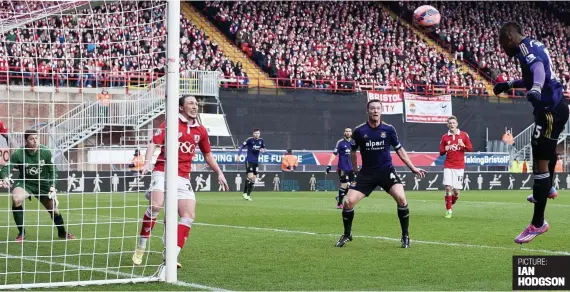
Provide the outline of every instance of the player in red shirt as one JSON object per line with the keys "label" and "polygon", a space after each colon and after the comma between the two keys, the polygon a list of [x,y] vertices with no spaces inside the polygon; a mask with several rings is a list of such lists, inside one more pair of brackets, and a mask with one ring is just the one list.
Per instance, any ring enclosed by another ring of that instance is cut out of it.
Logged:
{"label": "player in red shirt", "polygon": [[465,164],[464,153],[472,151],[472,144],[467,133],[458,129],[458,122],[456,116],[450,116],[448,119],[448,133],[444,134],[442,137],[440,145],[440,155],[444,155],[447,154],[444,164],[444,174],[443,183],[445,187],[446,218],[452,218],[452,205],[454,205],[458,199],[460,191],[463,187],[463,179]]}
{"label": "player in red shirt", "polygon": [[[194,96],[184,96],[179,99],[179,124],[178,143],[179,147],[178,168],[178,211],[180,218],[178,225],[178,253],[182,249],[189,234],[195,215],[196,199],[190,180],[191,163],[196,149],[198,146],[207,164],[218,176],[219,183],[227,190],[229,189],[227,182],[220,168],[212,155],[208,135],[206,128],[198,123],[197,116],[198,102]],[[146,248],[146,243],[154,226],[160,210],[163,206],[165,194],[165,147],[162,147],[152,172],[151,186],[145,195],[150,203],[144,215],[138,244],[132,259],[134,264],[140,265]],[[164,146],[165,140],[166,123],[164,121],[154,135],[147,148],[142,174],[146,173],[150,168],[150,164],[156,147]]]}

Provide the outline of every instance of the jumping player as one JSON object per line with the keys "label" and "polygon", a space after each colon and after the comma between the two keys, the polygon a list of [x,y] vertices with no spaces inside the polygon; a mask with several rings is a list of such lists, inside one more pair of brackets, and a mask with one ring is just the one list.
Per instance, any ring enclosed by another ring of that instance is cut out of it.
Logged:
{"label": "jumping player", "polygon": [[[197,118],[198,103],[195,97],[189,95],[179,98],[178,134],[178,188],[177,192],[178,202],[178,213],[180,217],[178,224],[178,234],[177,245],[179,254],[184,245],[189,234],[195,217],[196,199],[190,181],[191,162],[198,146],[208,166],[218,175],[218,182],[227,190],[229,189],[225,177],[212,155],[208,135],[206,128],[198,123]],[[146,152],[144,165],[142,171],[143,175],[148,172],[156,147],[162,147],[153,170],[150,187],[146,194],[149,201],[149,206],[144,215],[138,244],[132,258],[133,264],[140,265],[146,248],[147,241],[156,222],[160,210],[163,206],[165,195],[165,174],[166,150],[164,146],[166,132],[166,122],[163,122],[149,143]]]}
{"label": "jumping player", "polygon": [[255,182],[258,174],[259,162],[259,157],[260,153],[265,151],[266,147],[263,138],[260,138],[260,129],[253,129],[253,137],[250,137],[243,142],[239,147],[238,156],[240,156],[243,149],[247,147],[247,154],[245,162],[247,177],[246,181],[244,183],[244,189],[243,198],[249,201],[252,201],[251,197],[251,193],[254,187]]}
{"label": "jumping player", "polygon": [[24,209],[23,205],[24,201],[32,195],[39,200],[49,213],[58,231],[58,237],[66,239],[75,239],[75,236],[67,232],[64,226],[64,220],[58,208],[58,203],[55,186],[58,177],[57,168],[53,163],[51,150],[40,144],[37,130],[26,130],[24,134],[25,146],[16,150],[11,156],[9,163],[3,167],[0,173],[0,178],[3,179],[6,186],[10,185],[9,175],[15,167],[19,173],[19,177],[12,191],[12,207],[14,219],[19,232],[16,241],[21,242],[25,239],[24,220]]}
{"label": "jumping player", "polygon": [[463,187],[463,180],[465,164],[464,159],[464,153],[472,151],[472,144],[467,133],[458,129],[458,122],[456,116],[450,116],[447,123],[449,131],[445,134],[442,137],[440,145],[440,155],[444,155],[447,154],[444,164],[444,173],[443,184],[445,187],[445,191],[446,213],[445,218],[452,218],[452,207],[457,201],[459,197],[460,191]]}
{"label": "jumping player", "polygon": [[368,196],[375,188],[379,186],[394,198],[397,204],[397,211],[402,232],[401,248],[410,248],[410,241],[408,232],[409,220],[409,211],[404,189],[400,179],[393,166],[389,147],[392,146],[400,158],[414,174],[424,178],[426,171],[414,166],[399,141],[394,127],[381,121],[382,104],[377,100],[371,100],[367,104],[368,121],[356,127],[352,136],[351,159],[354,171],[358,173],[357,156],[356,151],[360,148],[362,159],[362,166],[355,183],[351,184],[343,206],[342,215],[344,227],[344,233],[336,243],[336,247],[341,247],[353,239],[352,234],[352,223],[354,216],[354,208],[361,199]]}
{"label": "jumping player", "polygon": [[332,166],[331,165],[336,156],[338,155],[337,171],[341,185],[338,192],[338,196],[336,197],[337,203],[337,209],[342,209],[342,204],[344,196],[348,193],[348,184],[354,182],[354,173],[350,159],[352,130],[351,128],[347,127],[344,131],[344,138],[337,141],[335,148],[330,158],[326,168],[327,175],[331,170]]}
{"label": "jumping player", "polygon": [[531,223],[520,235],[515,238],[515,242],[520,244],[529,242],[537,236],[548,231],[549,225],[545,220],[544,216],[547,198],[554,198],[558,195],[552,189],[552,180],[557,158],[556,151],[559,136],[568,120],[569,114],[568,103],[563,95],[563,88],[556,75],[548,50],[543,43],[524,36],[520,25],[513,22],[507,22],[501,28],[499,34],[499,40],[502,48],[509,57],[516,57],[521,65],[523,79],[496,84],[493,92],[497,95],[512,88],[525,88],[527,92],[526,98],[534,107],[533,113],[535,121],[534,131],[531,140],[532,149],[534,182],[533,194],[526,199],[534,203],[534,213]]}

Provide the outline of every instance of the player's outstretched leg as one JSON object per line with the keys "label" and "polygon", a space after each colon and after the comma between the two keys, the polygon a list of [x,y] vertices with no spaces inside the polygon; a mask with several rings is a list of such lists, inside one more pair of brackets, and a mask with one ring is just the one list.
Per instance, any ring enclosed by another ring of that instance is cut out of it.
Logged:
{"label": "player's outstretched leg", "polygon": [[409,227],[409,211],[404,189],[402,184],[394,184],[390,189],[389,194],[393,197],[397,204],[397,212],[402,232],[401,245],[402,248],[410,248]]}
{"label": "player's outstretched leg", "polygon": [[143,217],[143,219],[138,242],[135,251],[133,255],[132,260],[135,265],[140,265],[146,249],[146,245],[151,232],[154,227],[156,223],[156,219],[164,202],[164,192],[158,191],[150,191],[147,194],[147,199],[149,199],[150,203]]}
{"label": "player's outstretched leg", "polygon": [[445,188],[445,197],[446,209],[446,213],[445,218],[451,218],[452,216],[452,209],[453,201],[451,193],[451,186],[446,185]]}
{"label": "player's outstretched leg", "polygon": [[352,189],[351,188],[348,192],[346,197],[343,203],[342,217],[343,221],[344,231],[343,235],[341,236],[336,244],[336,247],[343,247],[347,242],[352,241],[352,224],[354,217],[354,208],[361,199],[365,197],[365,195],[359,191]]}
{"label": "player's outstretched leg", "polygon": [[41,196],[40,201],[46,209],[50,215],[58,231],[58,237],[64,239],[76,239],[76,237],[70,233],[65,230],[64,222],[63,217],[55,204],[53,199],[49,199],[49,198],[45,196]]}
{"label": "player's outstretched leg", "polygon": [[12,193],[12,208],[14,220],[18,229],[18,234],[16,238],[16,242],[22,242],[25,238],[25,231],[23,226],[24,218],[24,211],[23,204],[25,200],[28,195],[24,189],[20,187],[15,187]]}
{"label": "player's outstretched leg", "polygon": [[533,196],[536,201],[534,205],[534,212],[531,224],[526,227],[524,231],[515,238],[515,242],[520,244],[532,241],[535,237],[548,231],[550,225],[544,220],[544,215],[548,194],[551,187],[551,182],[549,172],[543,172],[541,173],[535,173],[534,177]]}

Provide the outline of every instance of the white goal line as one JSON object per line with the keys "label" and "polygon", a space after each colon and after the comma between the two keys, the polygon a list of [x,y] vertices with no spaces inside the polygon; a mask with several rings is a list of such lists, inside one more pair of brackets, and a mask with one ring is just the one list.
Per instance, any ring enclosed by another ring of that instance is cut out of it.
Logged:
{"label": "white goal line", "polygon": [[[95,268],[66,263],[57,262],[39,259],[33,256],[18,256],[2,253],[0,253],[0,257],[7,258],[24,260],[75,269],[79,270],[92,271],[110,274],[118,276],[125,277],[124,279],[94,280],[89,280],[89,285],[132,283],[147,283],[160,281],[159,277],[152,276],[142,277],[139,275],[126,273],[117,271],[107,270],[103,268]],[[173,285],[185,287],[190,287],[203,290],[216,291],[231,292],[230,290],[182,281],[176,281]],[[35,283],[33,284],[12,284],[1,287],[4,289],[22,289],[46,287],[46,283]],[[50,287],[73,286],[82,285],[82,281],[70,281],[68,282],[57,282],[49,283]]]}

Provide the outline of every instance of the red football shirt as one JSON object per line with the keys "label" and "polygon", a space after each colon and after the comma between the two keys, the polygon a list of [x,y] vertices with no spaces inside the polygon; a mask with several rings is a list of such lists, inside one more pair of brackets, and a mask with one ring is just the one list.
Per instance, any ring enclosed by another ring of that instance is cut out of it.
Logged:
{"label": "red football shirt", "polygon": [[[178,146],[178,175],[184,178],[188,178],[191,171],[191,165],[197,145],[203,154],[210,153],[211,149],[207,131],[205,127],[196,121],[192,125],[181,115],[179,115]],[[166,122],[163,122],[152,138],[152,142],[157,145],[164,146],[166,131]],[[165,155],[166,147],[161,147],[161,151],[154,167],[154,171],[165,171]]]}
{"label": "red football shirt", "polygon": [[[440,147],[440,155],[444,155],[447,154],[444,164],[444,168],[455,169],[465,169],[465,160],[464,156],[465,152],[470,152],[473,148],[468,134],[463,131],[457,130],[457,134],[452,134],[450,131],[442,136]],[[462,141],[465,147],[459,145],[459,141]],[[446,146],[450,146],[448,151],[444,150]]]}

